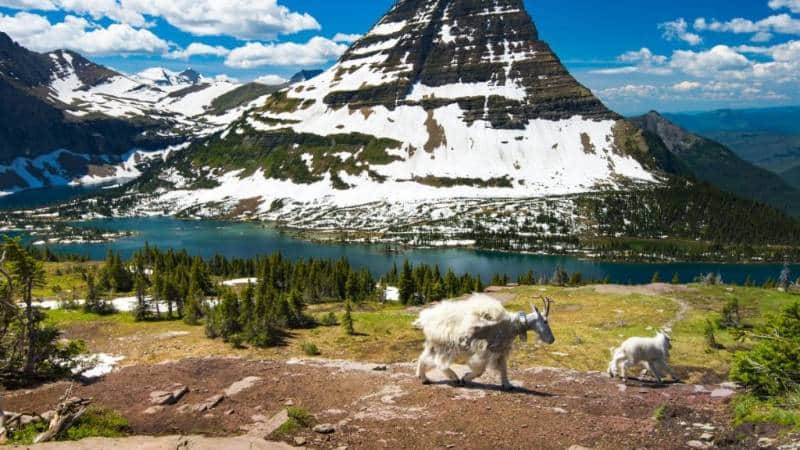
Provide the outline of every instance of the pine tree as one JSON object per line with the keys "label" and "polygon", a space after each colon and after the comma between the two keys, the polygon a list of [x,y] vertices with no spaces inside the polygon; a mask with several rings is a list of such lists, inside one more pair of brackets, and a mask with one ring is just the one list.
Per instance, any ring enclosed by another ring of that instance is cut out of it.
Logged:
{"label": "pine tree", "polygon": [[661,281],[661,277],[659,272],[655,272],[651,280],[651,283],[655,284],[656,283],[660,283]]}
{"label": "pine tree", "polygon": [[407,259],[404,263],[402,271],[400,274],[398,285],[400,302],[405,305],[412,301],[416,290],[414,283],[413,275],[411,265]]}
{"label": "pine tree", "polygon": [[485,289],[482,281],[480,275],[479,275],[475,278],[474,285],[474,292],[482,293]]}
{"label": "pine tree", "polygon": [[143,276],[137,275],[134,282],[134,289],[136,294],[137,304],[134,313],[135,321],[142,321],[147,320],[149,313],[149,307],[146,298],[146,281]]}
{"label": "pine tree", "polygon": [[671,284],[675,285],[679,285],[681,282],[680,278],[678,273],[676,271],[673,276],[671,282]]}
{"label": "pine tree", "polygon": [[345,304],[345,310],[342,319],[342,327],[347,335],[355,335],[354,323],[352,315],[352,305],[350,301],[346,299]]}

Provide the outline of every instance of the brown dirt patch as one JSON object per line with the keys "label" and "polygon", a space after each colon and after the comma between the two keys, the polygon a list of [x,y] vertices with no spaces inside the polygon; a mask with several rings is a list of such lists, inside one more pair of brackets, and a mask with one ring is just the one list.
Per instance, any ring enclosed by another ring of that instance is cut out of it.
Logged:
{"label": "brown dirt patch", "polygon": [[428,140],[424,146],[424,150],[429,153],[442,146],[447,144],[445,132],[444,128],[438,123],[434,117],[434,110],[428,110],[425,125],[429,136]]}
{"label": "brown dirt patch", "polygon": [[[482,383],[459,389],[439,381],[423,387],[413,375],[412,364],[392,364],[379,371],[374,364],[324,360],[259,361],[227,358],[204,358],[154,365],[129,366],[95,383],[76,387],[76,395],[94,398],[98,405],[118,411],[130,420],[133,433],[145,435],[201,434],[214,437],[244,434],[250,426],[292,404],[310,411],[319,421],[334,424],[337,432],[324,436],[305,429],[288,438],[302,435],[313,448],[336,448],[344,445],[351,449],[400,448],[530,448],[533,442],[541,449],[563,449],[576,444],[601,449],[636,448],[679,449],[703,433],[689,424],[699,421],[714,427],[720,437],[728,427],[727,403],[689,385],[656,386],[631,380],[626,386],[601,374],[542,368],[510,371],[517,390],[508,393],[498,389],[493,374],[478,381]],[[66,383],[58,383],[31,390],[8,393],[5,406],[9,410],[39,410],[51,407],[63,392]],[[237,394],[225,398],[217,407],[203,413],[180,412],[182,406],[199,403],[229,387],[233,382],[252,376],[264,380]],[[175,382],[187,385],[191,391],[178,402],[154,414],[145,414],[150,392],[172,386]],[[664,404],[676,412],[664,423],[654,420],[654,411]]]}

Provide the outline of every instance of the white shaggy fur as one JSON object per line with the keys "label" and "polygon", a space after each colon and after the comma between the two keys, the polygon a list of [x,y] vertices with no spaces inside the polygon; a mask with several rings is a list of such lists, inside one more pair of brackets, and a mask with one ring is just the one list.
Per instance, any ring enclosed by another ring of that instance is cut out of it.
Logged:
{"label": "white shaggy fur", "polygon": [[[421,312],[414,325],[423,330],[426,340],[423,352],[419,357],[417,375],[424,384],[428,382],[426,374],[429,369],[437,368],[445,373],[453,382],[462,383],[469,382],[481,376],[489,365],[500,373],[503,387],[507,389],[511,388],[507,373],[507,363],[514,339],[518,336],[525,340],[528,330],[535,330],[542,341],[551,344],[555,342],[546,317],[535,308],[530,315],[509,313],[500,302],[486,295],[476,294],[467,300],[458,302],[444,302]],[[471,371],[460,380],[450,366],[459,355],[470,355],[469,366]]]}
{"label": "white shaggy fur", "polygon": [[628,338],[621,346],[611,350],[612,354],[612,359],[609,365],[608,372],[611,377],[616,377],[619,369],[620,378],[626,379],[626,369],[639,363],[656,378],[660,384],[666,371],[674,380],[679,379],[669,366],[669,352],[671,348],[671,338],[668,331],[661,331],[654,337],[649,338],[639,337]]}

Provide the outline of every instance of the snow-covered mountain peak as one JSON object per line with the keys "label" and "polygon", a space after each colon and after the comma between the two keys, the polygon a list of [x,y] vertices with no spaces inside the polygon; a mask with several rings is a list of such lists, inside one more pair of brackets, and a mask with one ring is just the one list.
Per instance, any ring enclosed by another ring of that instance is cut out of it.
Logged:
{"label": "snow-covered mountain peak", "polygon": [[187,69],[181,72],[177,72],[161,67],[152,67],[144,70],[133,76],[144,83],[162,87],[184,87],[203,83],[208,81],[199,73],[191,69]]}
{"label": "snow-covered mountain peak", "polygon": [[160,180],[182,180],[160,198],[173,205],[208,204],[236,206],[240,200],[259,198],[256,214],[279,216],[281,210],[296,208],[346,208],[370,203],[425,202],[457,198],[522,198],[581,193],[620,188],[631,183],[657,183],[656,165],[640,132],[607,108],[587,89],[574,79],[539,35],[521,0],[400,0],[364,37],[353,44],[334,66],[317,76],[281,90],[209,142],[193,146],[183,156],[183,162]]}

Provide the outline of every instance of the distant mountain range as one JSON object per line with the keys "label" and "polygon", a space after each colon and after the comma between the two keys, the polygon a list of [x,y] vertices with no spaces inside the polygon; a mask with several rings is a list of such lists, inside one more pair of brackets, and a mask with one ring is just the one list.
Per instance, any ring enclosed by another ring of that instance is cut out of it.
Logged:
{"label": "distant mountain range", "polygon": [[673,123],[663,116],[655,112],[651,112],[645,115],[631,119],[638,127],[659,136],[667,147],[685,167],[692,176],[709,183],[725,191],[767,204],[800,217],[800,191],[776,174],[746,161],[724,145],[688,131]]}
{"label": "distant mountain range", "polygon": [[[96,183],[128,179],[139,175],[145,166],[187,142],[220,130],[237,118],[249,103],[285,86],[269,86],[253,83],[242,85],[225,80],[208,79],[192,69],[176,72],[161,68],[152,68],[133,75],[122,74],[92,62],[72,51],[62,50],[42,54],[26,50],[0,31],[0,142],[0,192],[72,183]],[[302,73],[303,79],[314,74]]]}
{"label": "distant mountain range", "polygon": [[790,183],[797,183],[797,175],[793,175],[800,171],[800,107],[781,107],[777,108],[730,110],[722,110],[705,112],[678,114],[664,114],[668,119],[693,132],[702,135],[726,145],[743,159],[781,175]]}

